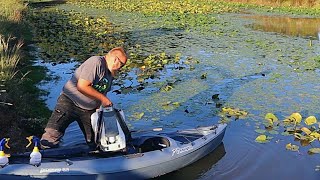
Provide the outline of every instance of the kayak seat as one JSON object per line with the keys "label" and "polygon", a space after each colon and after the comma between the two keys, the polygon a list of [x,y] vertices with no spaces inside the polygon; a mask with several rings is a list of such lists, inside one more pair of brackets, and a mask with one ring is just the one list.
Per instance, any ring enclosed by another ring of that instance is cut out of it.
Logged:
{"label": "kayak seat", "polygon": [[138,146],[138,152],[141,153],[147,152],[151,151],[160,150],[164,148],[166,148],[170,146],[170,143],[168,139],[164,137],[151,137],[146,139],[139,145]]}

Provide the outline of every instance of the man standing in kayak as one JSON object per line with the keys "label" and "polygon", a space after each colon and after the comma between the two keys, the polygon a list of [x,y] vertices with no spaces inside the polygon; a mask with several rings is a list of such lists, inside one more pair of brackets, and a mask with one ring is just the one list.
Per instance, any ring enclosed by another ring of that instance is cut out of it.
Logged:
{"label": "man standing in kayak", "polygon": [[122,47],[112,48],[105,56],[92,56],[79,66],[70,80],[65,84],[56,104],[55,108],[46,126],[45,131],[41,139],[41,144],[42,148],[55,148],[59,146],[59,142],[64,134],[66,129],[72,122],[77,121],[88,145],[93,148],[96,146],[94,142],[94,134],[92,129],[90,117],[100,105],[105,107],[112,106],[112,103],[106,94],[111,88],[112,82],[116,74],[127,62],[127,55]]}

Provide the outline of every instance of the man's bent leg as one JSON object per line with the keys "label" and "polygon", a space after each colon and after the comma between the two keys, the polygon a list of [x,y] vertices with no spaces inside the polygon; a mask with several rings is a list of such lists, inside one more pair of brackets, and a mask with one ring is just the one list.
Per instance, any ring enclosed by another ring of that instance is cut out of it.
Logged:
{"label": "man's bent leg", "polygon": [[96,111],[94,110],[83,110],[81,109],[79,113],[80,117],[78,122],[80,129],[81,129],[84,136],[86,140],[86,141],[90,148],[95,149],[96,145],[94,139],[94,134],[91,123],[91,115]]}
{"label": "man's bent leg", "polygon": [[74,107],[75,106],[73,102],[68,98],[64,95],[60,95],[57,102],[56,106],[47,124],[45,129],[45,133],[42,136],[41,141],[41,145],[45,148],[54,148],[59,146],[60,139],[62,138],[67,127],[72,123],[74,118],[72,114],[73,113],[69,113]]}

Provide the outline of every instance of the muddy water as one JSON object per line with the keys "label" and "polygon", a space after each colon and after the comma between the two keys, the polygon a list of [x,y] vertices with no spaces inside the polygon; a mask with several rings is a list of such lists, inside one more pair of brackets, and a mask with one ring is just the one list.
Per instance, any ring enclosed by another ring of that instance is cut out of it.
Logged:
{"label": "muddy water", "polygon": [[[204,32],[191,31],[187,32],[182,30],[161,28],[161,22],[148,24],[147,22],[155,21],[153,17],[145,17],[138,14],[85,10],[93,14],[102,13],[109,16],[113,23],[119,25],[119,31],[129,32],[131,41],[145,48],[146,53],[155,53],[160,52],[175,53],[180,52],[183,58],[190,56],[198,59],[200,63],[194,65],[195,69],[188,69],[177,70],[169,66],[161,72],[161,76],[157,79],[150,81],[145,89],[138,92],[131,92],[124,94],[108,93],[111,99],[117,107],[124,109],[130,128],[135,129],[149,129],[155,127],[162,127],[166,130],[183,128],[216,123],[220,120],[218,113],[220,109],[211,99],[212,95],[219,94],[219,102],[224,106],[239,108],[250,113],[245,119],[237,120],[231,119],[222,145],[207,157],[190,166],[168,175],[162,178],[187,179],[308,179],[312,180],[320,179],[320,172],[317,168],[320,164],[320,155],[307,155],[308,147],[301,147],[299,152],[286,151],[285,145],[289,143],[300,145],[294,141],[292,136],[284,136],[280,135],[283,129],[279,128],[279,134],[272,134],[273,139],[269,143],[259,144],[254,141],[259,134],[254,131],[257,127],[263,128],[262,122],[266,113],[272,112],[282,119],[294,112],[300,112],[304,118],[312,114],[320,118],[319,109],[320,105],[319,96],[320,85],[319,80],[320,73],[317,63],[312,59],[319,55],[320,43],[316,40],[310,46],[310,40],[304,36],[316,36],[314,30],[303,35],[291,34],[283,34],[282,30],[265,30],[261,24],[257,31],[254,24],[257,20],[245,18],[238,14],[217,15],[217,19],[228,26],[213,26],[212,31]],[[47,101],[49,107],[53,107],[62,85],[70,76],[69,71],[61,70],[62,67],[71,68],[74,64],[54,66],[47,65],[55,75],[62,78],[55,81],[56,85],[52,86],[52,81],[48,85],[42,84],[42,89],[47,89],[51,92]],[[68,128],[64,141],[64,145],[69,145],[83,141],[83,137],[76,124]],[[168,92],[159,92],[159,83],[164,81],[174,82],[174,88]],[[162,104],[169,101],[181,103],[180,107],[163,107]],[[136,112],[145,114],[141,119],[137,119],[132,116]],[[314,147],[320,147],[320,142],[314,142]],[[203,73],[208,73],[205,79],[200,78]],[[129,76],[136,77],[134,70]],[[262,24],[268,20],[262,19]],[[217,30],[223,34],[217,35]],[[63,6],[61,8],[73,8]],[[120,88],[116,86],[112,90]]]}

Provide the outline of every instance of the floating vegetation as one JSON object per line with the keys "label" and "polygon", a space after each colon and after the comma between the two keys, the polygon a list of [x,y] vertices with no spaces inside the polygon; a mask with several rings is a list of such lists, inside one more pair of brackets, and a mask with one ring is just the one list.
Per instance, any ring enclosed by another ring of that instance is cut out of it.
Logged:
{"label": "floating vegetation", "polygon": [[166,102],[160,105],[164,106],[168,106],[172,105],[178,107],[180,106],[180,103],[178,102],[173,102],[170,101]]}
{"label": "floating vegetation", "polygon": [[[318,122],[315,116],[310,116],[304,119],[300,113],[295,112],[281,121],[279,120],[277,116],[272,113],[267,113],[264,118],[263,122],[257,123],[256,127],[255,132],[259,134],[255,139],[255,142],[260,143],[268,143],[273,138],[271,135],[293,136],[295,141],[299,141],[301,146],[310,146],[312,147],[308,150],[308,154],[320,154],[320,148],[315,146],[320,145],[320,122]],[[246,111],[242,111],[236,108],[223,107],[220,113],[220,118],[221,116],[220,122],[226,123],[230,122],[232,117],[235,117],[235,119],[247,117],[248,113]],[[299,145],[295,145],[291,143],[286,144],[286,149],[292,151],[299,151]],[[280,127],[283,128],[283,132],[280,135],[279,130]],[[263,127],[259,126],[263,123]]]}
{"label": "floating vegetation", "polygon": [[135,120],[139,120],[144,116],[144,112],[142,112],[140,113],[136,112],[130,117]]}
{"label": "floating vegetation", "polygon": [[298,146],[290,143],[286,145],[286,149],[292,151],[298,151],[299,150],[299,146]]}
{"label": "floating vegetation", "polygon": [[70,11],[71,12],[55,9],[48,9],[48,10],[39,12],[38,10],[29,11],[28,18],[33,27],[35,35],[35,40],[40,48],[40,54],[42,58],[49,61],[66,62],[74,60],[79,61],[83,61],[91,55],[102,55],[114,47],[124,45],[124,39],[123,35],[114,31],[114,25],[110,23],[107,17],[101,16],[97,18],[81,13]]}
{"label": "floating vegetation", "polygon": [[317,120],[315,116],[310,116],[306,118],[304,122],[305,122],[305,124],[309,126],[317,123]]}
{"label": "floating vegetation", "polygon": [[[127,110],[132,113],[137,112],[143,112],[150,119],[156,118],[157,120],[162,118],[166,116],[167,114],[172,112],[177,109],[186,113],[186,115],[193,115],[198,114],[202,110],[196,105],[192,104],[188,104],[191,98],[196,95],[203,91],[205,91],[210,87],[200,79],[194,78],[196,79],[190,79],[190,81],[184,82],[177,81],[173,83],[174,87],[169,91],[160,91],[154,92],[146,98],[141,99],[134,104],[136,105],[131,107]],[[189,107],[189,110],[185,108],[185,106]],[[129,118],[135,119],[133,116]],[[202,103],[205,104],[205,102]]]}
{"label": "floating vegetation", "polygon": [[207,73],[203,73],[200,78],[202,79],[206,79],[207,77]]}
{"label": "floating vegetation", "polygon": [[[198,60],[194,59],[191,57],[187,57],[186,60],[181,60],[180,54],[178,52],[175,56],[169,55],[164,52],[157,54],[150,54],[146,57],[139,47],[134,48],[129,48],[130,53],[131,51],[128,62],[121,71],[121,73],[129,73],[134,68],[137,77],[136,78],[138,85],[137,87],[129,86],[125,86],[120,83],[121,88],[119,89],[119,93],[125,92],[128,89],[135,89],[139,91],[144,89],[150,79],[151,80],[157,78],[161,71],[166,69],[166,65],[171,65],[171,68],[178,70],[182,70],[188,67],[191,69],[193,64],[198,63]],[[174,87],[174,82],[161,82],[161,87],[159,88],[161,92],[166,92],[171,91]],[[128,78],[131,79],[127,75],[123,75],[118,78],[120,82],[124,81]]]}
{"label": "floating vegetation", "polygon": [[236,119],[244,119],[248,114],[249,113],[243,110],[237,109],[239,108],[223,107],[222,110],[219,115],[221,116],[219,117],[225,117],[229,118],[234,117]]}
{"label": "floating vegetation", "polygon": [[105,1],[96,0],[90,1],[86,0],[78,1],[73,0],[73,1],[68,2],[77,5],[81,7],[87,7],[101,9],[106,9],[114,11],[137,12],[142,13],[146,16],[157,16],[163,21],[162,26],[168,27],[172,27],[190,30],[191,29],[196,29],[202,31],[212,30],[211,26],[217,23],[216,17],[211,16],[212,14],[216,14],[228,12],[238,12],[241,10],[233,4],[227,3],[201,0],[199,1],[186,0],[186,1],[177,0],[153,1],[154,0],[134,1],[127,0],[121,1],[113,0]]}
{"label": "floating vegetation", "polygon": [[[146,56],[142,50],[140,45],[137,45],[134,47],[129,48],[129,52],[130,52],[128,64],[124,67],[124,71],[125,71],[129,72],[132,68],[136,68],[137,77],[138,81],[141,85],[145,80],[149,79],[154,79],[158,71],[163,70],[167,64],[174,64],[175,69],[181,70],[188,66],[187,63],[194,63],[191,61],[181,61],[180,57],[178,52],[175,56],[169,55],[164,52],[157,54],[150,54]],[[170,87],[169,87],[165,90],[168,91]]]}
{"label": "floating vegetation", "polygon": [[266,130],[262,129],[256,129],[255,132],[262,134],[266,133]]}
{"label": "floating vegetation", "polygon": [[[293,113],[282,121],[279,121],[277,117],[272,113],[267,113],[265,117],[266,123],[263,123],[265,128],[264,130],[259,127],[255,131],[260,134],[268,133],[271,134],[280,134],[273,129],[278,129],[278,125],[279,126],[283,127],[284,131],[281,135],[288,136],[293,136],[295,140],[300,142],[301,146],[306,146],[311,145],[311,147],[308,151],[309,154],[315,154],[320,153],[320,148],[312,146],[310,143],[319,144],[320,140],[320,124],[317,120],[315,116],[310,116],[306,118],[302,122],[303,118],[300,113]],[[285,146],[287,150],[295,151],[299,151],[299,146],[290,143]],[[257,142],[265,142],[265,138],[264,135],[259,135],[256,139]]]}
{"label": "floating vegetation", "polygon": [[257,137],[256,137],[255,141],[259,143],[266,143],[270,141],[273,137],[264,135],[263,133],[262,135],[260,135]]}
{"label": "floating vegetation", "polygon": [[267,122],[265,124],[266,127],[273,126],[275,122],[276,124],[278,122],[278,118],[273,114],[271,113],[267,113],[265,117],[265,119]]}
{"label": "floating vegetation", "polygon": [[163,15],[169,13],[178,13],[183,14],[187,13],[194,14],[206,14],[213,13],[234,12],[239,12],[239,9],[234,7],[231,3],[226,3],[210,1],[202,0],[195,1],[191,0],[170,0],[158,1],[150,0],[138,1],[122,0],[124,1],[112,0],[71,0],[70,3],[78,5],[84,7],[89,7],[101,9],[107,9],[119,11],[140,12],[146,14],[152,14]]}
{"label": "floating vegetation", "polygon": [[[146,84],[145,81],[149,79],[154,79],[168,64],[174,64],[175,69],[181,70],[187,67],[192,68],[192,64],[196,63],[199,61],[188,56],[183,62],[181,59],[181,54],[170,55],[165,52],[154,54],[146,54],[141,45],[132,43],[125,32],[119,32],[116,25],[112,24],[106,16],[91,16],[85,13],[50,8],[43,10],[33,9],[28,13],[28,18],[34,29],[35,37],[35,41],[40,49],[40,53],[41,58],[47,61],[61,63],[71,61],[78,61],[82,62],[92,55],[103,55],[115,46],[123,46],[127,49],[129,56],[128,62],[121,71],[117,83],[122,87],[115,92],[119,94],[128,91],[135,90],[139,91],[144,89]],[[128,79],[127,74],[133,69],[135,69],[136,79],[139,84],[135,87],[123,85],[123,80]],[[170,90],[169,85],[165,91]]]}

